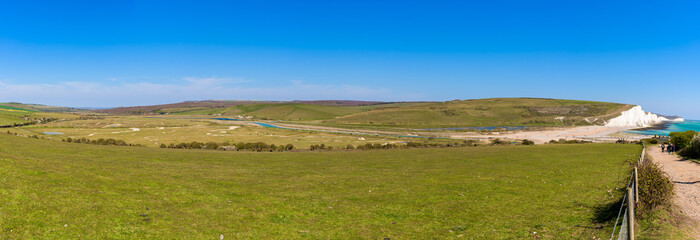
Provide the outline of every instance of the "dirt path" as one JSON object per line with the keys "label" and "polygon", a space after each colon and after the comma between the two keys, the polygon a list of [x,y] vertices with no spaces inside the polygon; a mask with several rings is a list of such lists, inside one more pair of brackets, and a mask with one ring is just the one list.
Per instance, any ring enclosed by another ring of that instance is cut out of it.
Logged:
{"label": "dirt path", "polygon": [[[653,146],[648,148],[648,152],[655,162],[659,164],[669,175],[674,184],[676,196],[674,201],[680,208],[682,212],[692,219],[696,221],[700,222],[700,164],[680,159],[677,155],[674,154],[662,153],[660,146]],[[700,231],[700,229],[696,229],[696,233]]]}

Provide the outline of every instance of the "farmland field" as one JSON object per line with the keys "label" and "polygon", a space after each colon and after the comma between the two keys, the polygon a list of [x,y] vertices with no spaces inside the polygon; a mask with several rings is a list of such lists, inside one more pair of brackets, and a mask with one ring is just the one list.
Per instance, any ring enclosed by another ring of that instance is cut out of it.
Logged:
{"label": "farmland field", "polygon": [[26,135],[41,135],[45,132],[55,132],[63,134],[45,137],[57,140],[68,138],[86,138],[90,139],[109,138],[123,140],[129,143],[153,147],[157,147],[161,144],[166,144],[197,141],[202,142],[262,142],[279,145],[293,144],[297,148],[307,148],[311,145],[322,144],[338,148],[351,144],[355,146],[370,143],[393,143],[417,140],[394,137],[385,137],[365,135],[356,135],[309,131],[292,130],[260,127],[246,122],[228,121],[212,121],[206,116],[189,116],[196,119],[147,118],[140,116],[108,116],[98,119],[75,120],[54,122],[15,129],[10,129],[10,131]]}
{"label": "farmland field", "polygon": [[612,224],[604,216],[601,222],[600,210],[622,198],[617,188],[625,185],[629,170],[626,161],[636,158],[641,150],[641,146],[606,144],[477,147],[456,148],[292,153],[249,153],[87,145],[26,138],[0,134],[0,239],[149,238],[217,239],[222,235],[227,239],[385,239],[557,239],[607,237]]}

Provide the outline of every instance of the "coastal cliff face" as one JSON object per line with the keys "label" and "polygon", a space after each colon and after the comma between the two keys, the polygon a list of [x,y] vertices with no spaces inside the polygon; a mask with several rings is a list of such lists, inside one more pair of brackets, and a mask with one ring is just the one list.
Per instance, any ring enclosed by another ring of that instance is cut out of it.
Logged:
{"label": "coastal cliff face", "polygon": [[670,119],[656,115],[657,114],[649,113],[644,111],[641,106],[635,106],[629,110],[624,112],[619,116],[608,121],[604,126],[619,127],[640,127],[638,128],[654,126],[653,125],[668,121],[683,121],[683,118]]}

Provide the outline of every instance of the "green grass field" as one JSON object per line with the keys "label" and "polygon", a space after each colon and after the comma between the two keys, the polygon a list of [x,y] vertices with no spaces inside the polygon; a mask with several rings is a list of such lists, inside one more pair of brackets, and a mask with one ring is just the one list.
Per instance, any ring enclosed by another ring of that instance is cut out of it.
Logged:
{"label": "green grass field", "polygon": [[605,144],[524,146],[296,153],[241,153],[85,145],[19,137],[0,134],[0,239],[182,239],[217,239],[222,234],[227,239],[555,239],[586,239],[609,237],[611,222],[595,222],[600,208],[620,200],[621,194],[615,189],[625,185],[629,170],[626,161],[638,157],[641,146]]}
{"label": "green grass field", "polygon": [[[106,139],[111,138],[125,141],[132,144],[140,144],[151,147],[157,147],[161,144],[175,144],[194,141],[203,142],[262,142],[279,145],[293,144],[297,149],[308,149],[310,145],[323,144],[337,148],[346,147],[349,143],[355,146],[370,143],[393,143],[409,141],[426,140],[424,139],[372,136],[368,135],[356,135],[311,131],[307,131],[267,128],[230,121],[226,124],[213,122],[205,119],[187,119],[147,118],[139,116],[110,116],[98,119],[63,121],[51,122],[47,124],[29,126],[18,129],[6,129],[10,131],[26,135],[36,135],[57,140],[68,138],[86,138],[94,140],[102,138]],[[61,135],[44,135],[43,132],[55,132],[64,133]],[[431,142],[449,141],[436,139]],[[453,143],[459,140],[448,140]],[[133,127],[139,130],[134,132]],[[208,116],[199,116],[203,118]]]}
{"label": "green grass field", "polygon": [[0,126],[7,125],[11,125],[17,123],[22,123],[27,122],[23,117],[23,116],[32,114],[32,112],[27,111],[19,109],[2,106],[0,106]]}
{"label": "green grass field", "polygon": [[1,114],[0,112],[0,126],[9,125],[11,125],[17,123],[22,123],[26,122],[24,119],[18,116],[13,115]]}
{"label": "green grass field", "polygon": [[167,113],[179,115],[207,115],[220,114],[223,116],[234,116],[238,115],[251,116],[257,119],[266,119],[279,120],[298,121],[325,120],[376,109],[395,107],[417,106],[427,103],[400,103],[384,104],[365,106],[335,106],[293,103],[262,103],[258,104],[247,104],[221,108],[166,108],[159,111],[161,113]]}
{"label": "green grass field", "polygon": [[[70,119],[74,119],[78,117],[78,116],[71,114],[62,113],[56,112],[62,109],[70,109],[68,108],[54,107],[50,106],[38,105],[31,105],[16,103],[0,103],[0,126],[7,125],[11,125],[17,123],[22,123],[31,122],[23,118],[26,116],[30,118],[49,118]],[[53,112],[42,112],[36,109],[44,109],[48,111],[55,111]]]}

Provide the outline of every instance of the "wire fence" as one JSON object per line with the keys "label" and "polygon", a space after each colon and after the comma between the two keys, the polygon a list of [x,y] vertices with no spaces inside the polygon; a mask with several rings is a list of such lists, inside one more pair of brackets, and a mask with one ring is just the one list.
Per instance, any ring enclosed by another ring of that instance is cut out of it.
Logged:
{"label": "wire fence", "polygon": [[[616,232],[617,234],[617,240],[623,240],[634,239],[634,230],[633,228],[635,215],[634,211],[635,207],[634,203],[638,201],[638,184],[637,167],[644,161],[646,153],[646,146],[644,146],[641,154],[635,165],[634,169],[626,186],[628,190],[623,197],[622,201],[614,226],[610,239],[611,240],[615,239]],[[619,221],[622,216],[621,222]]]}

